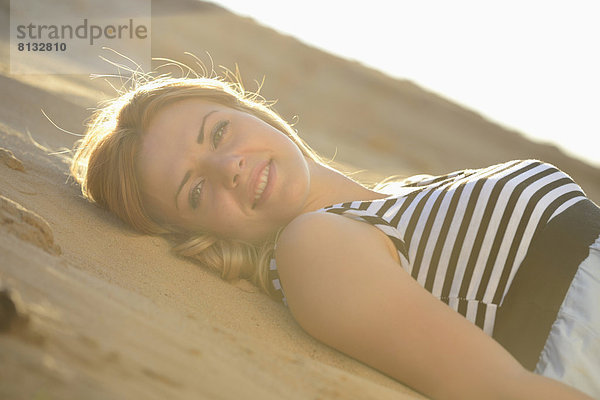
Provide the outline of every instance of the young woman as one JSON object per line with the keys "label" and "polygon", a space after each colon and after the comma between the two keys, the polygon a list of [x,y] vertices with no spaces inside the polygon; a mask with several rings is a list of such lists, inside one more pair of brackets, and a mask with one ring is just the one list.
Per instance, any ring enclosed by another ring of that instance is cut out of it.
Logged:
{"label": "young woman", "polygon": [[241,85],[216,79],[161,79],[150,81],[126,93],[97,112],[75,153],[71,170],[87,198],[112,211],[133,228],[144,233],[169,235],[180,242],[174,250],[214,269],[227,279],[246,277],[275,298],[283,301],[303,328],[318,339],[436,399],[589,399],[574,387],[600,397],[600,211],[565,173],[541,161],[513,161],[477,170],[465,170],[438,177],[419,176],[376,190],[368,189],[328,166],[300,139],[295,131],[256,96],[245,93]]}

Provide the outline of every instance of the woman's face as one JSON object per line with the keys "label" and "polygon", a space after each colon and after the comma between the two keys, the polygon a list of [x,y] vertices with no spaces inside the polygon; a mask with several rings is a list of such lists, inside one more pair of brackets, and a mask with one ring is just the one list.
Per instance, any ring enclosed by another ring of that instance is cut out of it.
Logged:
{"label": "woman's face", "polygon": [[226,238],[258,242],[288,223],[301,212],[309,194],[310,180],[308,161],[297,146],[284,134],[258,118],[246,113],[199,99],[186,99],[166,106],[153,117],[142,138],[142,143],[137,165],[141,180],[144,199],[152,215],[160,221],[176,225],[188,231],[208,232]]}

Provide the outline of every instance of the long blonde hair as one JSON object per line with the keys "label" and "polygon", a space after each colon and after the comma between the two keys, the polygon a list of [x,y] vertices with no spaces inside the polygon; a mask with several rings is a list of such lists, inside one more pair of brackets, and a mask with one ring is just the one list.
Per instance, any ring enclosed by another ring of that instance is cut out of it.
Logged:
{"label": "long blonde hair", "polygon": [[85,137],[77,143],[70,170],[86,198],[111,211],[127,224],[139,232],[155,235],[164,235],[175,241],[174,252],[182,256],[193,258],[209,268],[216,271],[225,279],[247,278],[266,293],[273,293],[268,277],[268,266],[278,231],[263,244],[257,246],[249,243],[219,238],[208,233],[185,233],[176,227],[157,222],[150,216],[142,198],[139,178],[136,172],[136,161],[142,137],[152,117],[165,106],[184,99],[199,98],[252,114],[285,134],[297,145],[304,155],[319,163],[324,162],[298,135],[291,125],[282,119],[260,95],[245,90],[240,80],[215,77],[182,78],[160,77],[138,84],[114,99],[104,103],[92,116],[88,124]]}

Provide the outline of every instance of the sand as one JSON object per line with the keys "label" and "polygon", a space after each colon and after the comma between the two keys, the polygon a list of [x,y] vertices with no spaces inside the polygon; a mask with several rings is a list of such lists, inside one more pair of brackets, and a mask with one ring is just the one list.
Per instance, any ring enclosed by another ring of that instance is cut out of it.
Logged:
{"label": "sand", "polygon": [[[193,262],[173,256],[165,239],[136,234],[107,212],[86,202],[68,175],[68,166],[61,149],[69,149],[77,138],[56,128],[40,111],[65,130],[81,134],[92,106],[114,94],[106,82],[73,75],[34,76],[10,75],[8,66],[7,31],[8,7],[3,2],[0,24],[3,28],[0,64],[0,339],[0,398],[5,399],[165,399],[289,399],[415,399],[423,397],[400,383],[310,338],[295,322],[285,307],[267,298],[246,281],[226,282]],[[327,158],[335,156],[341,166],[354,170],[369,169],[356,176],[373,181],[390,174],[439,173],[467,167],[478,167],[515,158],[539,158],[556,164],[576,178],[593,200],[600,200],[600,171],[545,144],[535,143],[407,81],[395,80],[360,65],[324,53],[209,4],[201,3],[154,1],[152,55],[192,62],[183,52],[210,53],[215,62],[233,69],[237,61],[247,83],[266,75],[263,95],[279,100],[275,108],[288,120],[298,115],[296,127],[302,136]]]}

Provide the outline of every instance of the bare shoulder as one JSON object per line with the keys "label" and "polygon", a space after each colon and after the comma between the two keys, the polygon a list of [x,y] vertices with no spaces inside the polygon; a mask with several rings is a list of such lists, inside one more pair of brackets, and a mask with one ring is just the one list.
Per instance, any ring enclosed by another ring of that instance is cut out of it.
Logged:
{"label": "bare shoulder", "polygon": [[331,213],[311,212],[298,216],[283,229],[278,241],[278,255],[284,253],[290,256],[307,256],[307,253],[317,253],[321,251],[329,252],[338,247],[361,246],[365,251],[374,250],[373,246],[381,250],[383,245],[384,252],[390,255],[395,261],[399,263],[397,252],[391,240],[380,230],[369,224]]}
{"label": "bare shoulder", "polygon": [[275,255],[279,272],[290,307],[295,314],[301,312],[301,308],[311,308],[319,305],[324,299],[319,299],[319,294],[331,295],[345,275],[352,270],[351,265],[362,270],[356,273],[366,273],[375,266],[385,266],[396,270],[401,269],[396,249],[391,241],[383,232],[369,224],[331,213],[310,212],[299,216],[284,229],[279,238]]}
{"label": "bare shoulder", "polygon": [[279,267],[292,267],[299,264],[304,266],[308,263],[318,266],[325,263],[319,260],[338,258],[340,251],[344,253],[350,252],[368,254],[372,257],[384,257],[399,263],[397,252],[392,242],[383,232],[369,224],[332,213],[310,212],[296,217],[282,232],[278,241],[276,256]]}

